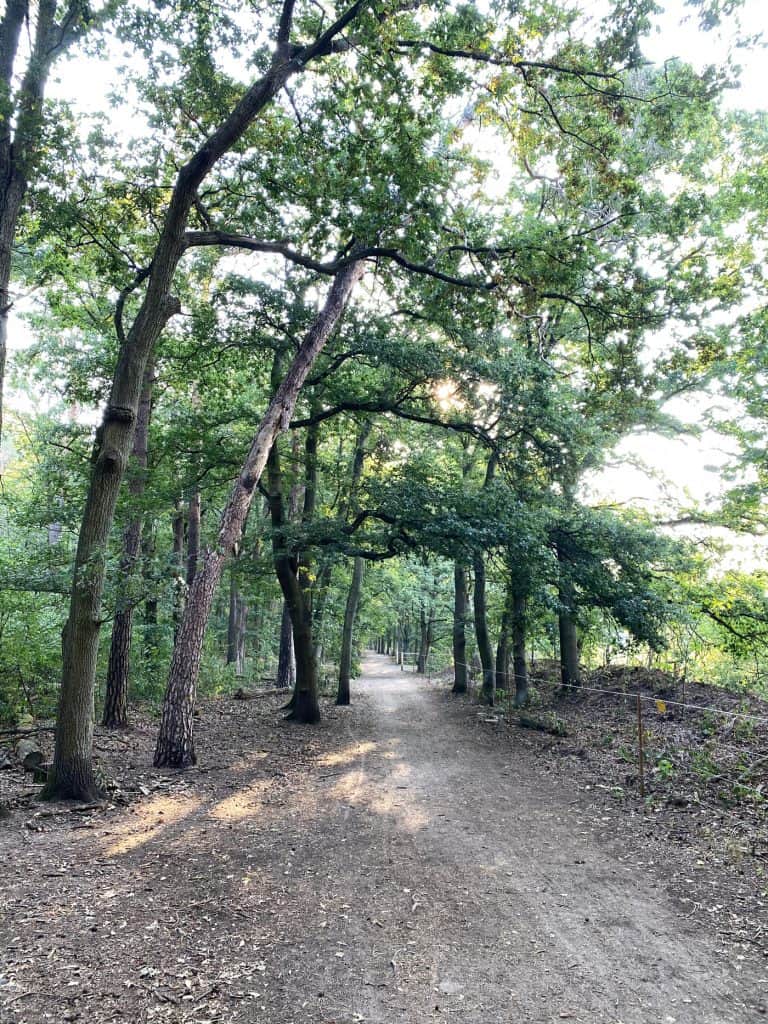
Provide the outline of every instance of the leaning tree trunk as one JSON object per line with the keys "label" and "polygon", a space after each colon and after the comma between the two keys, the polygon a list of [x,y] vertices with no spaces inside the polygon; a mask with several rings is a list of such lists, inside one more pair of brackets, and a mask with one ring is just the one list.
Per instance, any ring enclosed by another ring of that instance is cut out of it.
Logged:
{"label": "leaning tree trunk", "polygon": [[[62,6],[59,23],[56,17],[58,4],[53,0],[39,0],[32,16],[28,0],[6,0],[0,23],[0,440],[2,439],[4,379],[8,336],[8,318],[12,305],[10,290],[13,248],[23,203],[45,139],[43,112],[43,99],[51,67],[95,21],[87,5],[80,0],[72,0]],[[27,55],[26,66],[18,81],[19,44]],[[33,39],[28,38],[34,20]]]}
{"label": "leaning tree trunk", "polygon": [[[92,799],[99,791],[92,765],[93,704],[107,545],[118,494],[131,448],[144,371],[158,338],[168,320],[181,309],[179,301],[171,293],[174,274],[181,257],[194,240],[186,231],[190,212],[198,197],[198,189],[219,160],[233,147],[291,77],[301,72],[309,63],[331,52],[333,40],[356,18],[361,6],[356,2],[321,35],[296,55],[289,45],[293,4],[284,5],[274,57],[266,73],[249,87],[225,119],[178,172],[155,251],[148,266],[119,297],[115,319],[120,346],[110,395],[95,443],[90,480],[77,548],[66,630],[54,760],[43,796]],[[244,498],[248,504],[269,447],[285,416],[284,405],[271,406],[245,473],[238,483],[217,549],[203,568],[185,633],[182,625],[175,650],[186,667],[173,666],[169,713],[175,724],[165,721],[158,758],[161,763],[187,763],[195,756],[189,745],[191,721],[184,727],[191,680],[197,677],[202,634],[224,561],[228,558],[230,525],[236,534],[241,530],[240,509]],[[123,333],[122,316],[127,295],[146,280],[145,295],[127,335]],[[250,483],[254,467],[258,467],[255,483]],[[288,392],[281,392],[280,403],[288,399]]]}
{"label": "leaning tree trunk", "polygon": [[483,678],[481,695],[484,702],[492,706],[495,698],[495,668],[492,648],[487,624],[485,564],[481,553],[474,559],[475,578],[473,594],[475,629],[478,651],[482,667],[482,674]]}
{"label": "leaning tree trunk", "polygon": [[[102,725],[108,728],[126,728],[128,724],[128,691],[130,671],[130,659],[134,610],[134,603],[131,586],[126,586],[125,591],[119,596],[113,626],[105,692]],[[144,493],[146,482],[147,457],[154,377],[154,366],[150,362],[146,370],[138,413],[133,445],[133,455],[136,471],[129,485],[129,493],[137,502]],[[142,521],[140,511],[136,508],[133,512],[134,517],[125,530],[123,557],[121,561],[121,577],[127,584],[134,575],[141,548]]]}
{"label": "leaning tree trunk", "polygon": [[353,635],[362,586],[364,563],[363,557],[357,556],[354,560],[352,578],[347,598],[343,623],[338,688],[336,704],[341,706],[350,704],[350,685],[353,647]]}
{"label": "leaning tree trunk", "polygon": [[215,592],[225,565],[240,540],[255,489],[260,479],[276,437],[288,427],[301,388],[313,364],[342,315],[353,288],[364,272],[363,261],[353,261],[337,273],[324,305],[302,343],[285,378],[280,385],[261,422],[224,512],[216,546],[207,552],[192,585],[172,657],[154,760],[155,766],[166,765],[180,767],[196,763],[192,719],[203,640]]}
{"label": "leaning tree trunk", "polygon": [[453,643],[454,678],[452,693],[463,694],[467,692],[466,635],[466,623],[468,612],[468,600],[466,571],[464,566],[458,561],[454,563],[454,601],[452,639]]}

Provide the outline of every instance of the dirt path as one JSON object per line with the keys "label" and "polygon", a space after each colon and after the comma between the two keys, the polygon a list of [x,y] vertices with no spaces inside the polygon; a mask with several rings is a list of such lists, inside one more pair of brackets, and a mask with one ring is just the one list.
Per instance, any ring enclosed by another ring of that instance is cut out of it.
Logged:
{"label": "dirt path", "polygon": [[[587,816],[574,796],[543,776],[531,758],[468,733],[466,722],[421,681],[371,654],[356,707],[331,712],[318,733],[275,724],[255,751],[252,715],[259,701],[227,713],[227,748],[243,751],[226,772],[210,764],[101,819],[35,833],[23,828],[3,835],[0,852],[11,867],[2,888],[0,1021],[18,1024],[77,1020],[331,1024],[455,1021],[459,1024],[574,1021],[592,1024],[741,1024],[763,1020],[767,969],[724,962],[694,919],[684,918],[665,893],[661,879],[637,866],[637,850],[619,859],[610,844],[609,824]],[[294,748],[286,753],[276,746],[280,736]]]}

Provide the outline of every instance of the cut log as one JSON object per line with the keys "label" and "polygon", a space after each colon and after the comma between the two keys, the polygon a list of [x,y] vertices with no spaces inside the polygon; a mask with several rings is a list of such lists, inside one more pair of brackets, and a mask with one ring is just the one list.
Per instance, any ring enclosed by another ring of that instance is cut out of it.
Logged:
{"label": "cut log", "polygon": [[233,699],[240,700],[250,700],[273,695],[283,695],[289,687],[273,688],[261,690],[246,690],[243,688],[238,688],[233,694]]}
{"label": "cut log", "polygon": [[549,721],[535,718],[522,714],[518,718],[518,725],[523,728],[544,732],[555,736],[564,737],[568,735],[565,725],[561,722],[557,720]]}
{"label": "cut log", "polygon": [[15,754],[17,759],[22,765],[26,772],[33,772],[40,767],[44,760],[44,754],[35,740],[27,736],[17,742],[15,748]]}

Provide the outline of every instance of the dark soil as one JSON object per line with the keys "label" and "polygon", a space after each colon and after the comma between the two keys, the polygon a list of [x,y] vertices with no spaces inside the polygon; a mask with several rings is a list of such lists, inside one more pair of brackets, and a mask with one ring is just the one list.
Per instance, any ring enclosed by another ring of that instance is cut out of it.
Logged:
{"label": "dark soil", "polygon": [[[565,739],[525,730],[394,667],[385,657],[369,656],[351,708],[324,707],[325,722],[313,729],[283,723],[277,695],[250,701],[218,700],[204,704],[197,733],[202,764],[180,775],[150,769],[155,727],[147,718],[125,735],[97,734],[102,769],[120,781],[121,791],[106,809],[34,804],[13,767],[0,772],[14,814],[0,826],[0,856],[5,867],[0,894],[0,1020],[8,1024],[51,1021],[330,1024],[454,1021],[467,1023],[580,1021],[586,1024],[738,1024],[764,1019],[768,970],[759,918],[766,885],[761,876],[764,832],[737,857],[729,858],[704,810],[741,819],[743,807],[721,807],[702,786],[695,801],[677,806],[655,789],[647,807],[628,781],[616,782],[614,767],[629,776],[636,768],[574,727],[585,708],[573,702],[557,710],[570,729]],[[737,840],[762,827],[757,816]]]}

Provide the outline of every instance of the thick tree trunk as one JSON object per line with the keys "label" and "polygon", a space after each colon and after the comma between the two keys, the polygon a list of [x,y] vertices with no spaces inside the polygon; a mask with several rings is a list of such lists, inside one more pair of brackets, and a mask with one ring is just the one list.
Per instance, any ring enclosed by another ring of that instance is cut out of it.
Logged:
{"label": "thick tree trunk", "polygon": [[[135,286],[147,280],[145,295],[128,334],[123,336],[122,313],[128,289],[121,296],[115,316],[120,347],[110,396],[96,440],[89,487],[78,542],[65,643],[54,761],[44,795],[90,799],[98,790],[92,766],[93,706],[106,549],[117,497],[131,447],[145,366],[166,323],[181,307],[171,292],[175,269],[191,241],[185,236],[188,218],[202,182],[224,154],[228,152],[291,77],[303,70],[311,61],[330,52],[332,40],[357,16],[360,6],[356,3],[297,57],[287,51],[293,5],[286,5],[278,48],[267,72],[246,91],[221,125],[179,171],[148,271],[137,278]],[[222,533],[225,550],[218,546],[202,568],[192,610],[179,630],[178,656],[169,685],[168,716],[178,706],[177,725],[165,720],[158,763],[184,763],[190,756],[190,747],[183,723],[189,718],[191,738],[191,711],[185,706],[190,694],[190,678],[197,678],[201,638],[221,571],[229,552],[229,524],[241,531],[240,513],[244,499],[247,506],[274,437],[284,419],[288,392],[281,392],[278,404],[270,407],[245,476],[238,483]]]}
{"label": "thick tree trunk", "polygon": [[473,593],[473,599],[475,630],[478,651],[481,663],[483,676],[481,696],[483,701],[492,706],[495,698],[495,670],[493,654],[487,623],[485,566],[483,556],[479,554],[474,561],[475,578]]}
{"label": "thick tree trunk", "polygon": [[[13,78],[21,31],[29,13],[29,3],[7,0],[0,24],[0,433],[2,429],[2,399],[7,343],[7,320],[11,305],[9,291],[13,242],[24,196],[39,150],[42,134],[42,101],[49,70],[54,60],[62,54],[86,28],[76,4],[68,5],[61,25],[56,24],[56,0],[40,0],[37,6],[36,32],[27,67],[17,91]],[[63,687],[57,724],[56,753],[43,795],[80,797],[90,801],[101,794],[92,766],[92,747],[96,658],[100,613],[101,585],[97,586],[97,604],[84,599],[71,612],[63,634],[64,678],[87,678],[86,686]],[[79,547],[72,593],[83,593],[92,588],[91,579],[103,577],[103,547],[97,558],[86,543]],[[105,472],[110,484],[114,474],[109,457],[98,469]],[[82,632],[87,649],[74,651],[72,642]],[[138,401],[141,382],[140,374],[136,388]]]}
{"label": "thick tree trunk", "polygon": [[358,556],[354,560],[352,577],[346,603],[343,625],[337,698],[336,705],[350,705],[350,686],[353,646],[353,633],[362,587],[364,563],[363,558]]}
{"label": "thick tree trunk", "polygon": [[[241,472],[224,511],[216,547],[207,552],[192,585],[172,658],[154,762],[156,766],[168,765],[179,767],[195,763],[192,716],[204,634],[210,613],[213,597],[224,567],[240,540],[255,489],[260,479],[276,437],[288,427],[301,388],[313,364],[342,315],[353,288],[364,272],[364,262],[355,260],[337,274],[321,311],[316,318],[262,419]],[[299,671],[299,654],[297,650],[297,675]],[[296,623],[292,614],[296,640]]]}
{"label": "thick tree trunk", "polygon": [[[276,685],[280,688],[294,687],[296,678],[293,634],[290,613],[285,600],[283,600],[280,635],[280,641]],[[290,707],[294,706],[291,700]]]}
{"label": "thick tree trunk", "polygon": [[296,683],[291,709],[285,718],[303,724],[315,724],[321,720],[318,698],[318,675],[312,636],[312,626],[311,613],[294,567],[289,558],[277,558],[276,563],[276,570],[290,616],[293,631],[296,672]]}
{"label": "thick tree trunk", "polygon": [[466,634],[466,624],[468,612],[468,600],[466,571],[464,566],[458,561],[454,563],[454,601],[452,639],[453,643],[454,678],[452,693],[463,694],[467,692]]}
{"label": "thick tree trunk", "polygon": [[514,703],[516,707],[524,706],[528,701],[528,674],[526,658],[527,612],[527,600],[524,594],[514,593],[512,611],[512,650],[515,691]]}
{"label": "thick tree trunk", "polygon": [[[108,728],[126,728],[128,724],[128,694],[134,607],[132,587],[126,586],[125,595],[119,596],[113,626],[105,692],[102,725]],[[151,416],[154,367],[150,362],[146,370],[138,413],[132,453],[135,464],[135,472],[129,486],[129,492],[132,499],[138,501],[145,491],[148,456],[148,439]],[[121,577],[128,583],[135,574],[141,547],[142,518],[138,508],[124,533],[124,549],[121,564]]]}

